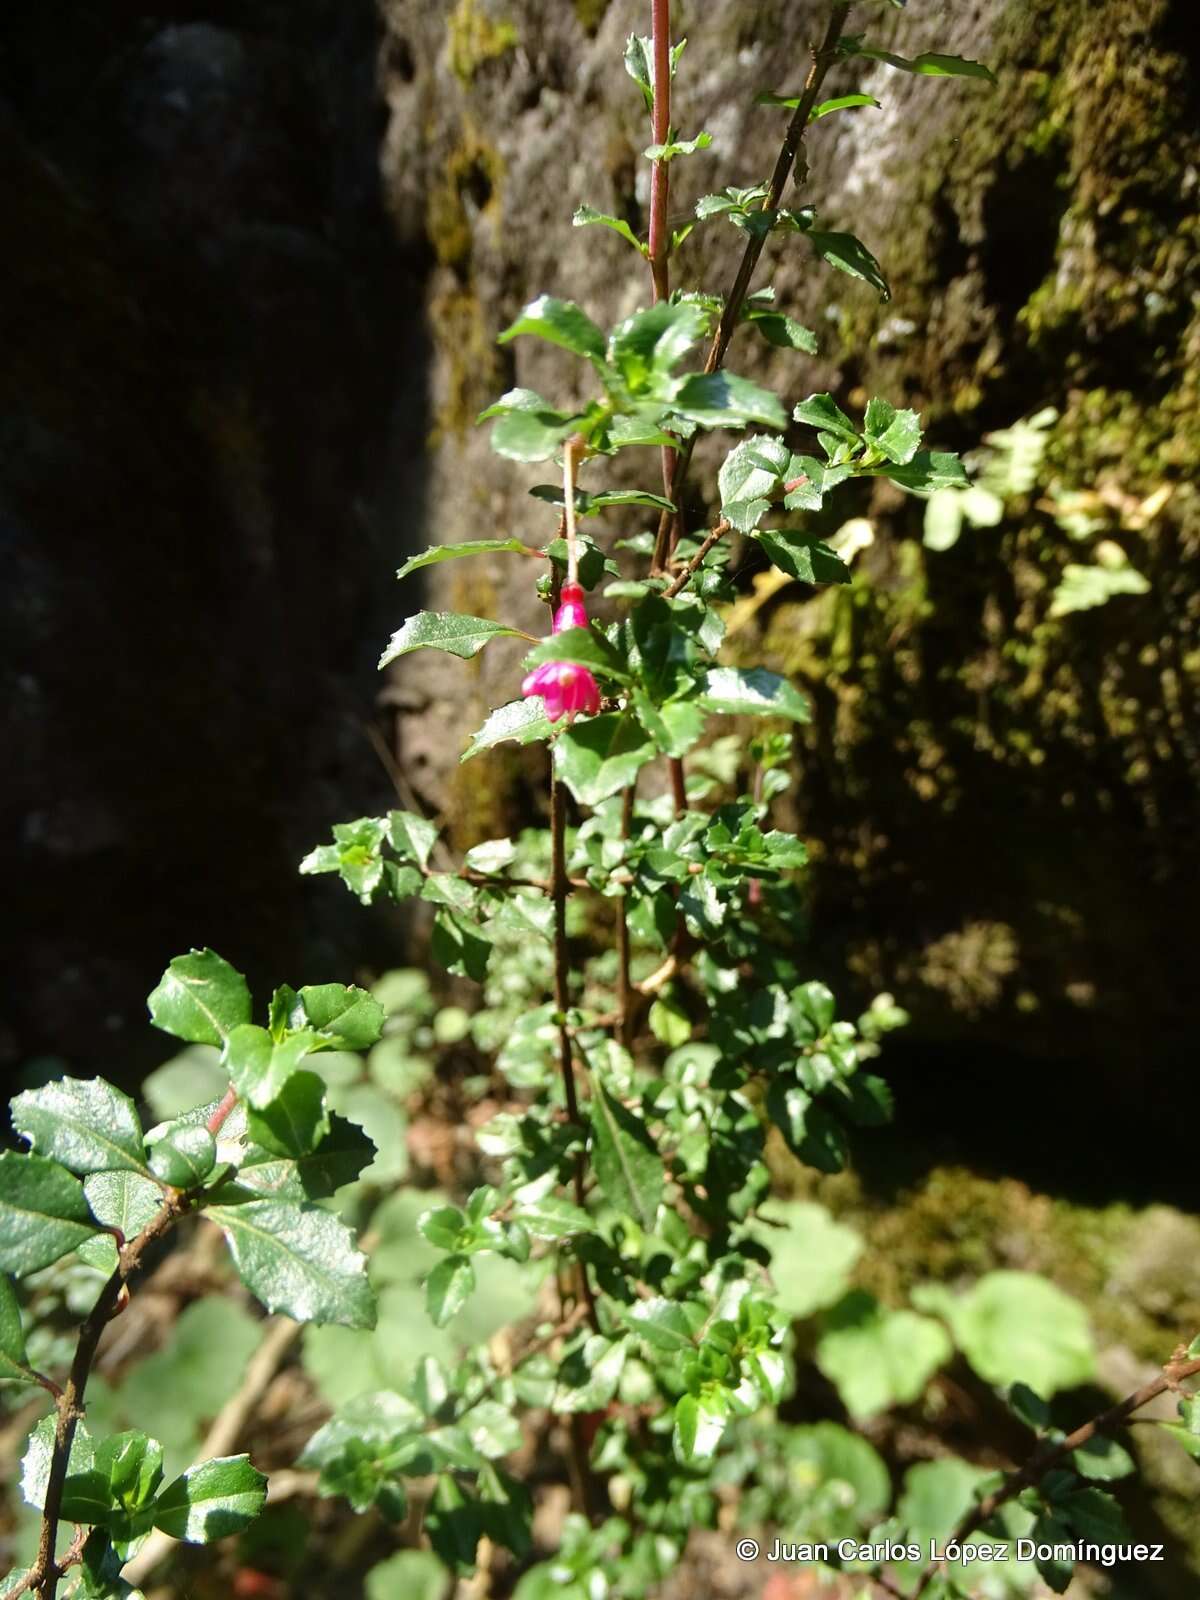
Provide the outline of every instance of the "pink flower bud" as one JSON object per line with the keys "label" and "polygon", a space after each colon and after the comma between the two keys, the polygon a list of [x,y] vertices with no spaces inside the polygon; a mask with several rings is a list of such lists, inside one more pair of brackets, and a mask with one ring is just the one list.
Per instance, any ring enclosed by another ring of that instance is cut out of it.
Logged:
{"label": "pink flower bud", "polygon": [[547,662],[538,667],[525,678],[522,685],[522,692],[525,697],[540,696],[544,699],[547,717],[553,722],[565,715],[571,717],[580,712],[593,715],[599,712],[601,703],[600,690],[589,668],[569,662]]}
{"label": "pink flower bud", "polygon": [[553,633],[557,634],[572,628],[586,627],[588,623],[582,586],[575,584],[564,584],[561,591],[561,602],[555,614],[553,622]]}

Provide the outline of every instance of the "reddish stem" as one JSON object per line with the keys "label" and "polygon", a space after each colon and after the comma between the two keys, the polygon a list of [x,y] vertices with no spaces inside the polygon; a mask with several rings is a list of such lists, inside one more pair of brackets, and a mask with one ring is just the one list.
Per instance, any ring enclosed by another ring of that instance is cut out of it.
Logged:
{"label": "reddish stem", "polygon": [[[652,0],[652,42],[654,85],[652,117],[653,141],[656,145],[667,145],[670,135],[670,0]],[[669,232],[668,224],[669,164],[662,159],[653,164],[648,248],[656,302],[667,297],[669,290],[668,274]]]}

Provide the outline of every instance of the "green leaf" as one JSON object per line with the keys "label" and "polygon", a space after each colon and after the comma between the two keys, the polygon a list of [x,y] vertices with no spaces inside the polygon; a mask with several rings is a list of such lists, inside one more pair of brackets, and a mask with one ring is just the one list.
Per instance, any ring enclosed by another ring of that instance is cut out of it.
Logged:
{"label": "green leaf", "polygon": [[403,579],[413,572],[432,565],[469,556],[494,553],[521,553],[532,555],[536,553],[518,538],[503,539],[488,539],[433,546],[420,553],[409,558],[397,572],[397,579]]}
{"label": "green leaf", "polygon": [[847,1150],[843,1130],[837,1120],[804,1089],[795,1082],[780,1077],[773,1080],[768,1091],[767,1107],[772,1119],[780,1129],[789,1147],[800,1160],[826,1173],[840,1172],[846,1166]]}
{"label": "green leaf", "polygon": [[163,1183],[181,1189],[195,1188],[208,1177],[216,1163],[216,1140],[203,1124],[186,1124],[176,1128],[154,1143],[150,1152],[150,1168]]}
{"label": "green leaf", "polygon": [[38,1156],[0,1151],[0,1271],[21,1278],[51,1264],[96,1233],[80,1182],[59,1164]]}
{"label": "green leaf", "polygon": [[815,333],[789,316],[773,310],[750,310],[743,314],[744,319],[775,347],[797,350],[813,355],[817,355],[818,343]]}
{"label": "green leaf", "polygon": [[460,759],[464,762],[501,743],[510,740],[522,745],[543,741],[553,732],[553,725],[545,715],[543,699],[536,696],[507,703],[491,712],[480,729],[474,735]]}
{"label": "green leaf", "polygon": [[630,1327],[655,1350],[673,1355],[694,1348],[697,1337],[707,1318],[706,1308],[694,1301],[674,1300],[663,1296],[637,1301],[630,1307],[621,1306],[617,1308]]}
{"label": "green leaf", "polygon": [[656,706],[647,694],[640,689],[635,689],[633,698],[640,722],[655,743],[660,752],[671,757],[681,758],[702,737],[706,724],[706,715],[702,708],[693,701],[678,701]]}
{"label": "green leaf", "polygon": [[885,1513],[892,1500],[892,1487],[886,1464],[869,1442],[838,1423],[823,1421],[791,1427],[788,1431],[787,1457],[796,1467],[809,1469],[804,1475],[818,1490],[829,1486],[841,1490],[848,1486],[853,1492],[854,1517],[864,1526],[870,1526]]}
{"label": "green leaf", "polygon": [[848,1287],[851,1270],[863,1252],[863,1242],[856,1231],[836,1221],[825,1207],[811,1202],[795,1202],[773,1208],[771,1218],[764,1217],[751,1230],[751,1237],[771,1252],[771,1273],[775,1288],[773,1302],[791,1318],[806,1317],[838,1300]]}
{"label": "green leaf", "polygon": [[755,435],[737,445],[727,456],[718,476],[722,516],[741,532],[750,532],[769,510],[772,501],[782,497],[784,480],[791,460],[791,453],[782,440],[764,435]]}
{"label": "green leaf", "polygon": [[576,209],[572,219],[573,226],[578,227],[594,224],[604,225],[616,232],[643,255],[647,254],[648,247],[638,239],[626,221],[603,213],[590,206],[582,205]]}
{"label": "green leaf", "polygon": [[797,579],[812,584],[836,583],[849,584],[852,580],[850,570],[835,551],[817,537],[788,530],[758,530],[753,536],[767,554],[773,565]]}
{"label": "green leaf", "polygon": [[497,402],[480,413],[477,424],[498,417],[492,436],[492,447],[497,453],[510,459],[532,462],[546,459],[555,453],[559,445],[578,425],[581,419],[556,411],[535,391],[519,388],[508,392]]}
{"label": "green leaf", "polygon": [[655,162],[669,162],[678,156],[691,154],[710,147],[712,143],[712,136],[707,132],[702,132],[691,140],[677,140],[662,144],[652,144],[643,151],[644,157]]}
{"label": "green leaf", "polygon": [[867,282],[879,292],[882,301],[890,300],[890,290],[878,261],[867,247],[854,234],[810,229],[805,234],[808,244],[819,257],[842,272]]}
{"label": "green leaf", "polygon": [[848,442],[857,443],[859,436],[858,431],[851,419],[839,408],[828,393],[812,394],[794,407],[793,416],[795,420],[806,424],[821,432],[832,434]]}
{"label": "green leaf", "polygon": [[1068,563],[1063,570],[1063,576],[1053,595],[1049,615],[1055,618],[1103,605],[1115,596],[1123,594],[1144,594],[1150,590],[1150,582],[1130,565],[1114,567]]}
{"label": "green leaf", "polygon": [[153,1025],[189,1042],[220,1046],[232,1029],[250,1020],[251,1000],[245,980],[233,967],[210,949],[196,950],[172,960],[157,987],[147,999]]}
{"label": "green leaf", "polygon": [[[305,1022],[319,1033],[333,1050],[359,1052],[367,1050],[380,1039],[385,1019],[384,1007],[361,987],[330,983],[302,987],[296,996],[304,1014],[291,1022],[291,1028],[303,1028]],[[425,864],[438,831],[434,825],[404,812],[392,812],[389,837],[398,854],[412,857]]]}
{"label": "green leaf", "polygon": [[673,1445],[677,1458],[688,1463],[704,1462],[711,1459],[724,1432],[728,1416],[727,1405],[713,1393],[689,1394],[684,1395],[676,1404],[674,1415]]}
{"label": "green leaf", "polygon": [[571,1202],[557,1196],[547,1196],[533,1201],[515,1204],[513,1214],[533,1238],[541,1240],[555,1240],[595,1232],[595,1223],[587,1212]]}
{"label": "green leaf", "polygon": [[567,1354],[560,1366],[553,1394],[552,1408],[555,1413],[575,1413],[598,1410],[608,1405],[616,1393],[629,1351],[629,1338],[623,1334],[613,1339],[601,1334],[592,1334]]}
{"label": "green leaf", "polygon": [[881,103],[871,95],[860,93],[854,93],[829,99],[814,106],[809,118],[810,122],[840,110],[864,107],[868,106],[881,109]]}
{"label": "green leaf", "polygon": [[883,62],[897,69],[913,74],[943,77],[963,77],[981,79],[996,83],[995,74],[985,65],[974,60],[932,52],[923,52],[910,59],[879,49],[861,44],[857,39],[845,38],[840,45],[843,53]]}
{"label": "green leaf", "polygon": [[314,1072],[300,1069],[291,1075],[278,1095],[262,1110],[249,1109],[248,1128],[251,1137],[259,1146],[276,1155],[299,1159],[312,1153],[329,1132],[330,1124],[326,1105],[324,1080]]}
{"label": "green leaf", "polygon": [[1051,1513],[1047,1512],[1038,1518],[1031,1532],[1031,1537],[1037,1548],[1045,1552],[1034,1557],[1038,1572],[1049,1588],[1056,1594],[1064,1593],[1070,1585],[1073,1574],[1074,1561],[1055,1554],[1055,1549],[1070,1549],[1073,1544],[1070,1526]]}
{"label": "green leaf", "polygon": [[364,1580],[366,1600],[430,1600],[445,1600],[450,1580],[447,1569],[431,1551],[408,1549],[402,1551],[373,1567]]}
{"label": "green leaf", "polygon": [[662,301],[649,308],[637,311],[617,326],[608,343],[608,357],[634,395],[646,391],[655,376],[666,376],[684,355],[706,332],[709,320],[703,310],[694,304]]}
{"label": "green leaf", "polygon": [[257,1517],[265,1502],[267,1479],[250,1464],[248,1456],[240,1455],[209,1460],[191,1468],[166,1487],[153,1505],[154,1525],[171,1537],[191,1543],[205,1544],[242,1531]]}
{"label": "green leaf", "polygon": [[28,1361],[19,1306],[12,1284],[6,1276],[0,1276],[0,1382],[33,1382],[28,1367]]}
{"label": "green leaf", "polygon": [[780,716],[798,723],[811,720],[808,700],[785,679],[764,669],[713,668],[704,675],[700,704],[709,711],[733,715]]}
{"label": "green leaf", "polygon": [[107,1479],[115,1499],[127,1510],[137,1510],[151,1498],[161,1481],[164,1456],[163,1446],[140,1431],[128,1431],[106,1438],[95,1447],[94,1465]]}
{"label": "green leaf", "polygon": [[330,1198],[340,1187],[357,1180],[376,1155],[376,1147],[358,1123],[332,1114],[328,1134],[313,1151],[293,1159],[278,1158],[262,1147],[250,1146],[238,1171],[237,1183],[265,1196],[298,1201]]}
{"label": "green leaf", "polygon": [[618,1211],[633,1216],[647,1232],[652,1231],[663,1191],[664,1172],[663,1161],[642,1121],[610,1094],[597,1075],[593,1074],[594,1094],[589,1108],[592,1128],[592,1161],[597,1180],[606,1198]]}
{"label": "green leaf", "polygon": [[952,1354],[952,1344],[940,1323],[911,1311],[888,1311],[863,1291],[852,1291],[828,1314],[826,1331],[818,1342],[816,1359],[821,1371],[834,1383],[846,1407],[856,1417],[869,1417],[894,1405],[908,1405],[920,1397],[930,1377]]}
{"label": "green leaf", "polygon": [[1082,1476],[1097,1481],[1115,1481],[1126,1477],[1136,1471],[1136,1463],[1128,1452],[1114,1440],[1097,1435],[1073,1452],[1071,1459],[1075,1468]]}
{"label": "green leaf", "polygon": [[252,1024],[236,1027],[228,1037],[222,1059],[240,1096],[252,1108],[263,1109],[276,1099],[302,1059],[319,1047],[321,1041],[310,1028],[290,1033],[277,1043],[265,1029]]}
{"label": "green leaf", "polygon": [[628,786],[642,766],[656,755],[655,743],[628,711],[601,714],[573,724],[565,730],[554,747],[555,770],[580,803],[593,807]]}
{"label": "green leaf", "polygon": [[426,1281],[426,1307],[430,1318],[436,1327],[444,1327],[463,1307],[474,1291],[476,1282],[474,1270],[468,1257],[455,1254],[446,1257],[433,1268]]}
{"label": "green leaf", "polygon": [[570,628],[542,640],[525,657],[523,668],[527,672],[547,662],[569,662],[581,665],[622,682],[629,682],[629,672],[619,653],[594,626]]}
{"label": "green leaf", "polygon": [[483,982],[493,946],[480,924],[449,909],[443,909],[437,914],[431,939],[430,951],[434,959],[449,973],[469,978],[476,982]]}
{"label": "green leaf", "polygon": [[1121,1508],[1111,1495],[1094,1487],[1077,1489],[1057,1500],[1056,1509],[1084,1540],[1107,1544],[1131,1539],[1130,1531]]}
{"label": "green leaf", "polygon": [[13,1125],[35,1151],[80,1174],[114,1170],[147,1171],[141,1125],[132,1099],[101,1079],[83,1080],[66,1077],[19,1095],[11,1101]]}
{"label": "green leaf", "polygon": [[864,419],[864,434],[869,444],[896,464],[905,465],[913,459],[921,442],[922,430],[919,414],[911,410],[898,410],[879,397],[874,397],[868,402]]}
{"label": "green leaf", "polygon": [[955,453],[923,451],[916,454],[908,464],[874,469],[872,475],[882,475],[914,493],[928,494],[942,488],[968,487],[968,478],[959,457]]}
{"label": "green leaf", "polygon": [[[21,1494],[26,1503],[38,1511],[44,1508],[55,1442],[56,1416],[52,1413],[39,1421],[30,1434],[25,1455],[21,1461]],[[68,1461],[68,1478],[82,1478],[93,1469],[94,1446],[86,1426],[82,1421],[77,1424]]]}
{"label": "green leaf", "polygon": [[224,1232],[241,1279],[270,1311],[281,1311],[301,1322],[336,1323],[356,1329],[374,1326],[376,1303],[366,1277],[366,1259],[354,1249],[354,1234],[329,1211],[266,1199],[209,1208],[206,1213]]}
{"label": "green leaf", "polygon": [[528,304],[513,323],[498,336],[498,342],[504,344],[521,335],[536,336],[578,355],[602,364],[605,350],[604,334],[575,302],[560,300],[551,296],[543,295]]}
{"label": "green leaf", "polygon": [[781,403],[775,395],[744,378],[721,371],[708,374],[696,374],[684,379],[670,399],[671,411],[704,427],[739,427],[755,422],[781,429],[785,426],[786,416]]}
{"label": "green leaf", "polygon": [[421,612],[407,620],[391,639],[379,662],[380,669],[408,653],[421,648],[432,648],[465,659],[473,657],[490,641],[499,637],[528,637],[523,631],[485,619],[454,613]]}
{"label": "green leaf", "polygon": [[986,1381],[1005,1388],[1020,1380],[1045,1396],[1090,1380],[1095,1373],[1094,1350],[1085,1308],[1049,1281],[1034,1274],[1012,1271],[986,1273],[965,1295],[937,1300],[935,1308],[947,1318],[955,1338],[975,1371]]}
{"label": "green leaf", "polygon": [[[84,1181],[84,1192],[93,1215],[101,1224],[118,1229],[126,1240],[134,1239],[156,1216],[163,1203],[163,1194],[158,1184],[150,1179],[131,1172],[108,1172],[90,1175]],[[109,1273],[118,1265],[115,1240],[105,1232],[83,1241],[77,1248],[80,1257],[99,1270]]]}

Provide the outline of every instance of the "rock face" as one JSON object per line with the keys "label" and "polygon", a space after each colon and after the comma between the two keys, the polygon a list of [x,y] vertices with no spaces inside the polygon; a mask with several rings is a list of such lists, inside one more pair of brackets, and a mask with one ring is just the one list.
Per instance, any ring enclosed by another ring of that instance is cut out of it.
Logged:
{"label": "rock face", "polygon": [[397,560],[393,486],[402,478],[415,493],[425,426],[413,260],[396,247],[379,202],[375,76],[380,31],[368,1],[158,8],[155,18],[86,5],[10,8],[1,24],[0,154],[7,225],[0,274],[4,358],[0,386],[0,532],[5,560],[3,741],[13,758],[3,789],[8,987],[1,1052],[8,1061],[53,1051],[80,1067],[161,1059],[141,1002],[172,952],[209,942],[265,985],[318,963],[344,973],[375,938],[349,901],[296,878],[297,859],[348,808],[387,804],[390,786],[366,733],[382,619],[378,606]]}
{"label": "rock face", "polygon": [[[837,67],[830,92],[864,87],[884,104],[815,125],[807,196],[833,227],[855,227],[883,260],[893,300],[817,266],[797,240],[772,242],[766,264],[784,309],[821,332],[816,361],[735,342],[730,365],[770,381],[790,399],[830,386],[852,407],[876,391],[922,410],[935,443],[961,450],[1049,405],[1059,413],[1036,484],[1006,498],[998,526],[966,530],[949,551],[922,546],[922,506],[880,493],[840,511],[869,519],[873,536],[852,591],[813,597],[798,585],[760,595],[740,638],[807,685],[816,709],[800,755],[800,817],[821,853],[814,878],[821,964],[839,991],[893,988],[914,1013],[911,1055],[943,1105],[966,1046],[1085,1133],[1140,1105],[1146,1058],[1169,1093],[1192,1021],[1180,970],[1196,891],[1197,681],[1198,417],[1196,39],[1183,6],[1164,0],[980,0],[972,5],[863,10],[855,25],[905,55],[930,46],[991,62],[1000,86],[928,80],[864,62]],[[514,380],[566,402],[576,377],[567,357],[532,340],[497,349],[493,337],[535,292],[575,297],[602,323],[648,300],[648,282],[615,233],[567,226],[583,201],[645,229],[648,181],[642,104],[620,67],[624,35],[648,25],[644,5],[471,0],[440,8],[387,0],[389,128],[383,151],[388,202],[403,230],[423,226],[436,256],[428,287],[434,439],[428,488],[428,539],[547,533],[547,511],[523,492],[548,471],[496,461],[471,417]],[[683,219],[697,194],[765,174],[778,144],[779,114],[752,105],[755,91],[796,89],[822,6],[769,3],[677,7],[679,32],[692,33],[678,83],[675,119],[685,133],[712,131],[712,150],[673,165],[674,208]],[[409,771],[470,835],[512,820],[528,802],[534,757],[493,758],[486,798],[456,775],[444,732],[468,686],[475,718],[514,693],[520,650],[494,646],[478,664],[403,662],[395,691]],[[434,570],[436,603],[537,623],[525,570],[465,563]],[[1065,565],[1095,566],[1100,541],[1117,544],[1151,589],[1066,616],[1051,613]],[[682,248],[675,281],[719,289],[730,281],[740,238],[714,221]],[[688,510],[697,524],[711,507],[713,449],[699,453]]]}

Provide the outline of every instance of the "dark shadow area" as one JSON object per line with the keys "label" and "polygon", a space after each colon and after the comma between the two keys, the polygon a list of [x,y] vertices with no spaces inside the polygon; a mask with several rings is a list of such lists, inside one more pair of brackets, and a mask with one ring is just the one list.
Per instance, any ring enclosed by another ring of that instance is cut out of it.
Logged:
{"label": "dark shadow area", "polygon": [[0,24],[0,180],[7,242],[0,265],[0,541],[7,577],[0,606],[5,656],[2,735],[13,760],[4,790],[5,986],[0,1061],[10,1072],[32,1056],[57,1055],[78,1072],[103,1071],[131,1084],[170,1048],[145,1022],[144,997],[173,953],[209,943],[246,972],[259,993],[275,982],[340,978],[398,948],[398,938],[330,886],[297,878],[297,861],[337,820],[394,802],[368,730],[403,530],[393,508],[418,499],[426,417],[421,253],[398,249],[382,205],[377,159],[385,112],[376,84],[380,24],[370,0],[243,4],[83,5],[11,9]]}

